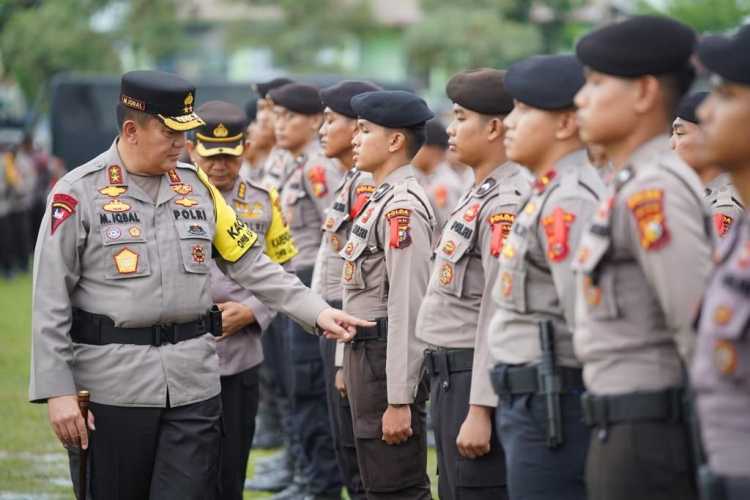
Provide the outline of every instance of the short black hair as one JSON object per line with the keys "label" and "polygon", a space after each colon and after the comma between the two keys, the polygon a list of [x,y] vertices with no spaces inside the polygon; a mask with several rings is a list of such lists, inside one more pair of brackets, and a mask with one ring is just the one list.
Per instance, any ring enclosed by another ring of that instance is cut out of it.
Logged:
{"label": "short black hair", "polygon": [[154,118],[152,115],[127,107],[120,103],[118,103],[116,110],[117,121],[118,125],[118,130],[121,131],[125,122],[129,120],[133,120],[140,125],[145,125],[150,120]]}
{"label": "short black hair", "polygon": [[414,158],[426,141],[426,137],[427,135],[425,125],[420,126],[401,129],[398,130],[406,136],[406,152],[407,156],[410,160]]}
{"label": "short black hair", "polygon": [[665,103],[668,114],[673,117],[676,115],[677,109],[683,97],[689,90],[695,78],[695,71],[690,67],[686,67],[683,71],[679,72],[669,73],[662,75],[656,77],[665,96]]}

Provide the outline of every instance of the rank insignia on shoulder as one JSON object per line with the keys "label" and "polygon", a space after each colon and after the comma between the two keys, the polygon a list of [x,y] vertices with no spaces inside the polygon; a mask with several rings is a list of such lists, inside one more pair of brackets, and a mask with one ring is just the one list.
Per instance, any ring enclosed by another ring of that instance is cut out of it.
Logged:
{"label": "rank insignia on shoulder", "polygon": [[489,216],[488,221],[492,228],[492,235],[490,245],[490,251],[493,256],[498,257],[503,247],[505,240],[510,233],[511,228],[515,218],[515,214],[507,212],[500,212]]}
{"label": "rank insignia on shoulder", "polygon": [[476,193],[476,196],[481,197],[485,196],[486,194],[490,192],[493,187],[498,183],[494,178],[490,177],[483,181]]}
{"label": "rank insignia on shoulder", "polygon": [[51,210],[51,235],[53,235],[57,228],[68,218],[75,213],[75,208],[78,203],[77,199],[70,195],[62,193],[57,193],[53,195]]}
{"label": "rank insignia on shoulder", "polygon": [[391,187],[388,183],[385,183],[378,187],[372,195],[372,199],[375,201],[379,200],[383,196],[389,191]]}
{"label": "rank insignia on shoulder", "polygon": [[733,375],[736,371],[738,358],[736,346],[731,341],[724,339],[715,340],[714,347],[714,362],[719,371],[724,375]]}
{"label": "rank insignia on shoulder", "polygon": [[189,195],[192,191],[192,186],[188,184],[184,184],[180,183],[182,184],[175,184],[171,186],[173,191],[178,194],[184,196]]}
{"label": "rank insignia on shoulder", "polygon": [[411,210],[404,208],[397,208],[386,213],[385,216],[390,225],[390,235],[389,244],[390,248],[402,249],[407,247],[412,243],[410,232],[410,218]]}
{"label": "rank insignia on shoulder", "polygon": [[112,165],[108,167],[108,180],[110,185],[123,185],[124,177],[123,178],[122,168],[118,165]]}
{"label": "rank insignia on shoulder", "polygon": [[453,278],[453,266],[449,263],[444,263],[440,270],[439,277],[439,281],[443,286],[447,286],[452,282]]}
{"label": "rank insignia on shoulder", "polygon": [[238,186],[237,194],[237,198],[241,200],[244,200],[246,195],[246,185],[244,182],[240,182]]}
{"label": "rank insignia on shoulder", "polygon": [[129,248],[125,247],[113,256],[117,271],[121,274],[131,274],[137,271],[138,267],[139,255]]}
{"label": "rank insignia on shoulder", "polygon": [[171,185],[182,184],[181,178],[180,177],[176,170],[172,169],[167,172],[168,177]]}
{"label": "rank insignia on shoulder", "polygon": [[716,213],[713,218],[714,225],[718,235],[723,238],[728,232],[733,222],[733,217],[720,213]]}
{"label": "rank insignia on shoulder", "polygon": [[200,204],[198,202],[192,199],[187,197],[183,197],[176,200],[175,199],[175,203],[179,205],[187,208],[195,206]]}
{"label": "rank insignia on shoulder", "polygon": [[547,249],[547,256],[553,262],[561,262],[566,258],[569,252],[569,235],[570,227],[575,220],[575,215],[560,208],[556,207],[552,214],[544,218],[542,222],[548,242]]}
{"label": "rank insignia on shoulder", "polygon": [[118,213],[127,211],[130,209],[130,205],[117,199],[113,199],[113,200],[107,203],[102,207],[105,211],[109,212]]}
{"label": "rank insignia on shoulder", "polygon": [[546,174],[540,177],[535,180],[533,185],[533,189],[539,194],[543,193],[547,188],[550,183],[556,176],[556,170],[551,170]]}
{"label": "rank insignia on shoulder", "polygon": [[647,189],[630,196],[627,201],[628,206],[632,213],[638,225],[641,246],[648,251],[657,250],[665,246],[670,240],[670,233],[666,224],[666,219],[663,208],[664,195],[664,191],[660,189]]}
{"label": "rank insignia on shoulder", "polygon": [[126,186],[120,186],[110,185],[97,190],[102,194],[114,198],[115,198],[128,191]]}
{"label": "rank insignia on shoulder", "polygon": [[482,204],[476,203],[470,206],[463,215],[463,219],[467,222],[472,222],[476,217]]}
{"label": "rank insignia on shoulder", "polygon": [[326,172],[324,166],[314,166],[307,175],[310,182],[314,196],[318,198],[325,196],[328,192],[326,177]]}

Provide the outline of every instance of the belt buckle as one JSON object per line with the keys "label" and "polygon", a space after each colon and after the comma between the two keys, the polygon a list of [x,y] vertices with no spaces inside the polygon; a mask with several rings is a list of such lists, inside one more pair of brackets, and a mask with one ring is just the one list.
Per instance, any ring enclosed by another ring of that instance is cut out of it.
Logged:
{"label": "belt buckle", "polygon": [[169,325],[161,324],[157,324],[152,327],[153,333],[152,346],[159,347],[168,343],[174,343],[174,334],[170,335],[169,329],[170,331]]}

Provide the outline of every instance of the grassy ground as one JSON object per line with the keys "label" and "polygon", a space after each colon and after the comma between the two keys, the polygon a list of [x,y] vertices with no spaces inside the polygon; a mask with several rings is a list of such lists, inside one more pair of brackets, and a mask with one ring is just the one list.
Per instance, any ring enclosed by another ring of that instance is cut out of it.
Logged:
{"label": "grassy ground", "polygon": [[[0,350],[0,500],[34,500],[69,499],[73,497],[64,449],[58,443],[47,422],[46,405],[31,405],[27,401],[30,337],[31,278],[28,274],[9,281],[0,281],[0,336],[2,343]],[[248,477],[252,477],[254,460],[272,452],[259,450],[252,452],[248,470]],[[431,449],[429,469],[432,473],[435,469],[435,456]],[[245,499],[263,498],[269,495],[245,493]],[[433,475],[433,491],[437,484]]]}

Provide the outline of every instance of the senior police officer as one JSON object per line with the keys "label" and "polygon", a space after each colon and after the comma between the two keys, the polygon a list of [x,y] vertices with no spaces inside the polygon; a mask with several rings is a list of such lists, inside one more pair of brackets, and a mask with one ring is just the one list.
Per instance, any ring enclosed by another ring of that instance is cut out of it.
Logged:
{"label": "senior police officer", "polygon": [[428,389],[423,375],[422,360],[425,344],[416,338],[415,326],[417,314],[429,279],[431,239],[435,226],[435,217],[426,194],[414,177],[413,168],[408,164],[424,142],[424,123],[434,116],[424,101],[415,95],[402,91],[377,91],[360,94],[352,98],[351,105],[358,116],[358,132],[353,139],[355,163],[359,169],[372,173],[377,188],[355,221],[349,237],[340,254],[346,260],[342,274],[344,308],[372,318],[377,326],[363,330],[345,347],[344,372],[351,408],[358,462],[367,498],[430,498],[429,479],[426,472],[427,451],[425,421],[425,405]]}
{"label": "senior police officer", "polygon": [[213,252],[221,269],[242,285],[301,322],[347,333],[337,322],[352,330],[356,319],[332,308],[265,256],[255,234],[242,223],[201,171],[176,161],[184,146],[184,132],[204,124],[193,111],[196,88],[178,76],[155,71],[136,71],[123,75],[118,115],[121,132],[108,151],[67,174],[55,185],[43,220],[35,254],[30,401],[48,403],[49,420],[59,439],[67,446],[90,446],[87,430],[76,401],[76,390],[84,388],[91,392],[90,428],[96,415],[96,429],[90,439],[91,491],[94,497],[134,499],[152,498],[209,499],[216,495],[221,431],[220,370],[213,334],[219,333],[213,314],[205,315],[211,303],[208,260]]}
{"label": "senior police officer", "polygon": [[586,476],[589,497],[600,499],[695,499],[682,398],[686,378],[684,366],[692,359],[694,336],[691,321],[710,267],[711,230],[705,223],[702,186],[696,174],[671,151],[667,133],[676,106],[695,75],[689,62],[696,40],[693,30],[669,18],[642,16],[602,28],[582,38],[575,49],[580,60],[588,67],[587,82],[576,97],[583,140],[603,145],[617,173],[607,198],[597,211],[580,244],[576,262],[578,296],[574,342],[576,355],[582,361],[587,392],[583,399],[586,422],[595,427],[588,454]]}
{"label": "senior police officer", "polygon": [[[750,429],[747,416],[750,411],[750,339],[747,320],[750,308],[747,297],[748,270],[750,266],[750,223],[744,213],[720,250],[717,265],[706,292],[698,323],[698,338],[692,376],[708,463],[701,475],[703,500],[735,500],[750,498]],[[728,171],[745,200],[750,196],[750,146],[743,132],[750,116],[750,29],[745,25],[734,37],[707,37],[698,44],[698,57],[705,67],[713,73],[713,92],[697,112],[705,135],[705,152],[708,160]]]}
{"label": "senior police officer", "polygon": [[[344,173],[339,163],[326,157],[321,151],[318,136],[323,110],[318,88],[303,84],[289,84],[270,90],[269,95],[274,105],[277,145],[290,153],[291,165],[282,187],[281,205],[299,253],[291,262],[297,276],[307,285],[311,284],[314,266],[322,240],[321,227],[325,218],[325,211],[333,202],[334,190]],[[290,321],[288,333],[288,360],[291,373],[291,416],[294,428],[300,440],[303,463],[302,476],[306,492],[314,495],[339,497],[342,484],[336,461],[328,418],[323,361],[318,340],[305,333],[298,324]],[[301,486],[298,480],[292,487]]]}
{"label": "senior police officer", "polygon": [[530,189],[531,176],[526,169],[507,160],[503,141],[505,130],[502,121],[513,108],[513,100],[504,87],[504,72],[492,68],[460,72],[449,80],[445,91],[453,103],[454,118],[447,130],[449,146],[459,160],[474,170],[475,185],[457,203],[443,228],[441,239],[435,248],[432,274],[417,321],[417,336],[431,346],[424,360],[431,379],[431,410],[438,455],[439,493],[441,499],[477,498],[507,498],[505,459],[498,436],[493,431],[493,419],[497,400],[489,380],[489,346],[487,340],[488,324],[494,310],[490,293],[497,273],[497,258],[518,211],[521,201]]}
{"label": "senior police officer", "polygon": [[705,187],[705,203],[712,222],[715,238],[720,239],[727,235],[732,224],[741,214],[744,208],[728,174],[723,172],[720,167],[706,162],[705,135],[700,126],[696,114],[696,108],[707,98],[708,92],[696,92],[683,98],[677,109],[676,117],[672,125],[672,147],[687,165],[695,170]]}
{"label": "senior police officer", "polygon": [[[363,81],[343,81],[320,91],[320,97],[325,108],[320,134],[321,148],[327,157],[337,160],[348,171],[335,191],[334,203],[326,210],[326,216],[321,228],[323,232],[321,247],[315,267],[312,289],[318,291],[331,304],[342,304],[341,276],[344,261],[339,254],[350,233],[352,223],[375,189],[371,175],[354,168],[352,140],[357,128],[356,115],[350,103],[352,97],[365,92],[379,90],[379,86]],[[346,397],[341,367],[343,363],[343,345],[331,339],[320,338],[320,347],[324,365],[327,398],[332,437],[342,481],[352,499],[365,498],[357,461],[349,402]],[[335,385],[338,378],[339,388]]]}
{"label": "senior police officer", "polygon": [[572,337],[574,321],[575,282],[571,264],[578,242],[604,191],[604,185],[598,172],[588,162],[585,147],[580,139],[573,100],[584,81],[582,66],[573,55],[533,56],[509,67],[505,86],[515,101],[515,108],[505,120],[506,132],[505,145],[509,158],[528,167],[537,176],[532,192],[527,196],[500,255],[500,269],[494,290],[499,306],[491,323],[489,337],[491,354],[497,364],[493,371],[493,382],[500,399],[497,426],[507,458],[509,494],[513,499],[582,499],[586,498],[583,472],[589,432],[581,422],[580,399],[583,387],[580,365],[573,352]]}
{"label": "senior police officer", "polygon": [[[216,345],[219,361],[223,415],[223,428],[220,491],[220,497],[224,499],[242,499],[248,458],[255,431],[255,420],[259,401],[258,370],[263,358],[260,335],[271,322],[274,313],[253,294],[223,274],[215,262],[210,261],[211,297],[222,312],[222,335]],[[273,189],[269,191],[239,174],[244,146],[246,120],[243,111],[235,105],[219,101],[209,101],[195,111],[206,124],[195,130],[195,141],[186,143],[193,163],[202,170],[242,221],[259,236],[256,244],[264,246],[266,255],[274,262],[282,264],[290,260],[296,253],[288,228],[283,220],[277,201],[279,196]],[[194,232],[199,230],[200,225],[191,226]]]}

